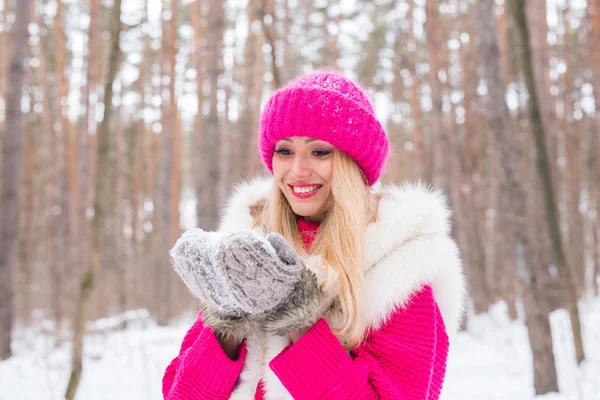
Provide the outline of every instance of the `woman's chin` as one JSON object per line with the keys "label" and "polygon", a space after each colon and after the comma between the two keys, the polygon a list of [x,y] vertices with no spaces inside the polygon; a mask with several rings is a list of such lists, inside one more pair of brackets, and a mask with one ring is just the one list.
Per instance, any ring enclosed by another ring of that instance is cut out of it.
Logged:
{"label": "woman's chin", "polygon": [[310,219],[319,215],[320,213],[320,208],[316,207],[292,207],[292,211],[293,210],[295,214],[306,219]]}

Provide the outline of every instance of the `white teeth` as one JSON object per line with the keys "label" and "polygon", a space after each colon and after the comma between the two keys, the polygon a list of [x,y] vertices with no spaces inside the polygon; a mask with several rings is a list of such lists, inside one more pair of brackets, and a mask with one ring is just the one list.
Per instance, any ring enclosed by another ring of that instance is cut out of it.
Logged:
{"label": "white teeth", "polygon": [[312,185],[314,186],[301,187],[297,187],[293,186],[293,188],[294,192],[299,193],[306,193],[311,192],[316,190],[321,186],[317,185]]}

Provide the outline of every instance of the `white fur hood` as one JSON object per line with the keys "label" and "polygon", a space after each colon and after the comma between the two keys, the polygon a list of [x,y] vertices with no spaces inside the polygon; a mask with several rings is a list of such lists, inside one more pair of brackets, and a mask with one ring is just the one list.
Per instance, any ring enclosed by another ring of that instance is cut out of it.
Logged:
{"label": "white fur hood", "polygon": [[[454,241],[450,236],[450,211],[445,196],[438,190],[428,188],[421,184],[407,184],[385,187],[377,191],[385,194],[380,201],[377,221],[368,225],[366,233],[365,266],[365,295],[363,307],[368,325],[376,329],[381,325],[396,307],[404,305],[411,295],[425,284],[431,285],[447,329],[449,336],[458,330],[459,320],[463,312],[466,292],[459,251]],[[288,344],[287,337],[258,337],[248,339],[248,359],[242,372],[240,386],[231,398],[246,398],[261,376],[265,381],[268,399],[286,398],[284,389],[270,370],[263,367]],[[232,231],[250,228],[253,221],[249,207],[267,197],[274,182],[270,177],[256,179],[239,184],[226,205],[220,227],[220,231]]]}

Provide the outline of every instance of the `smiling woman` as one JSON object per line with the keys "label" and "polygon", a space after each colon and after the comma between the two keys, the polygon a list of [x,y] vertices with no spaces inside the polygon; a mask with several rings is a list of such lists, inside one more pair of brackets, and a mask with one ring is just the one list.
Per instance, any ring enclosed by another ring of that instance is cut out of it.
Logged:
{"label": "smiling woman", "polygon": [[274,179],[260,179],[240,185],[230,200],[218,233],[194,229],[184,233],[171,252],[174,268],[202,305],[196,322],[184,339],[180,353],[167,368],[162,385],[165,399],[392,399],[438,399],[442,388],[449,345],[449,335],[457,329],[463,305],[464,283],[458,249],[449,235],[449,212],[443,194],[415,185],[385,188],[377,193],[371,189],[381,173],[389,151],[388,140],[363,89],[337,71],[321,71],[299,78],[273,94],[266,105],[261,119],[260,150],[264,162]]}

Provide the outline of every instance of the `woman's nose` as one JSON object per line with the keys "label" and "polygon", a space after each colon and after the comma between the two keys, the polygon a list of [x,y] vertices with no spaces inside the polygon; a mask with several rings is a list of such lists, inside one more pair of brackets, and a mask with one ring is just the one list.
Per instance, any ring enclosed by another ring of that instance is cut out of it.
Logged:
{"label": "woman's nose", "polygon": [[295,156],[292,167],[292,173],[295,177],[302,178],[309,177],[311,174],[309,163],[304,157],[300,156]]}

